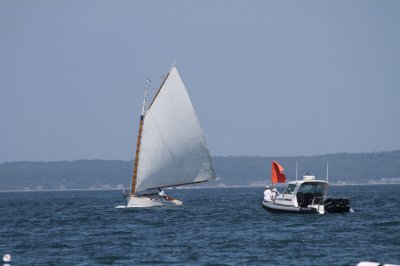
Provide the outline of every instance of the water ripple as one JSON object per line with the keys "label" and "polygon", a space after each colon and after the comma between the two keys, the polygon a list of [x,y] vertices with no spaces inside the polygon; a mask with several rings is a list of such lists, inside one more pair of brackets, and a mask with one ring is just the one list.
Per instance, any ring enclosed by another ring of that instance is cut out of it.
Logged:
{"label": "water ripple", "polygon": [[168,191],[175,197],[184,199],[184,205],[176,207],[145,209],[115,209],[121,202],[120,192],[110,191],[0,193],[1,231],[0,252],[13,254],[15,265],[31,265],[35,264],[56,265],[62,264],[83,265],[264,265],[356,265],[358,261],[369,260],[400,264],[400,229],[400,197],[397,192],[400,186],[386,186],[332,187],[329,192],[334,195],[350,196],[355,213],[316,215],[272,214],[261,209],[262,188],[206,189]]}

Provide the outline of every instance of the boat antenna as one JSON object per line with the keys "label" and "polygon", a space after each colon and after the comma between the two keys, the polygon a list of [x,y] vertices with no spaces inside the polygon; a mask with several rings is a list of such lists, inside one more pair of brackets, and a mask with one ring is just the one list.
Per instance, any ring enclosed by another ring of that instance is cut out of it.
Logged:
{"label": "boat antenna", "polygon": [[329,166],[327,161],[326,168],[326,180],[328,183],[329,171]]}
{"label": "boat antenna", "polygon": [[296,161],[296,182],[298,179],[298,161]]}

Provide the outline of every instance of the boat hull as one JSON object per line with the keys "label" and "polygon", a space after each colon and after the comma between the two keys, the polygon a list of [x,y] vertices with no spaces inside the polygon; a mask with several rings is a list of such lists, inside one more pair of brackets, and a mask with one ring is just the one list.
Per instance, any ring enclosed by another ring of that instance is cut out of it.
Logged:
{"label": "boat hull", "polygon": [[290,213],[309,214],[323,214],[324,212],[323,210],[323,206],[319,206],[320,208],[322,207],[322,209],[319,210],[317,206],[313,207],[301,207],[289,206],[278,204],[271,202],[263,201],[262,203],[262,207],[267,210],[273,212]]}
{"label": "boat hull", "polygon": [[[140,208],[157,207],[167,205],[182,205],[182,201],[173,198],[169,196],[165,195],[164,197],[152,196],[128,196],[127,200],[127,204],[124,208]],[[117,207],[122,209],[122,206]]]}
{"label": "boat hull", "polygon": [[166,204],[160,199],[155,198],[151,197],[142,197],[130,196],[128,199],[126,207],[129,208],[142,208],[153,207],[162,206]]}

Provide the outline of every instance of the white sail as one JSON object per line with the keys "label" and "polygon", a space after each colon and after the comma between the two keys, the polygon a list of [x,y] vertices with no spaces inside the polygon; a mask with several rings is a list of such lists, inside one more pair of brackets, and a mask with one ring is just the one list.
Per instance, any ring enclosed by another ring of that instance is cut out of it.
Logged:
{"label": "white sail", "polygon": [[204,137],[195,112],[188,95],[185,87],[179,75],[175,66],[171,70],[144,117],[137,177],[136,184],[136,191],[143,191],[148,189],[203,182],[215,177],[211,159]]}

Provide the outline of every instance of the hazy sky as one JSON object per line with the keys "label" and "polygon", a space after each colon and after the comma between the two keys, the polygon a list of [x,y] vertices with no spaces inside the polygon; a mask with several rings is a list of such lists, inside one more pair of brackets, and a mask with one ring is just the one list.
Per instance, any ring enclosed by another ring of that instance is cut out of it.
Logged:
{"label": "hazy sky", "polygon": [[158,87],[161,78],[176,58],[178,68],[196,110],[212,155],[255,155],[270,156],[311,155],[341,152],[367,152],[400,149],[400,1],[264,1],[147,1],[68,1],[40,0],[36,1],[0,0],[0,161],[40,160],[44,161],[86,159],[114,159],[131,160],[134,150],[145,81],[150,77],[153,87]]}

